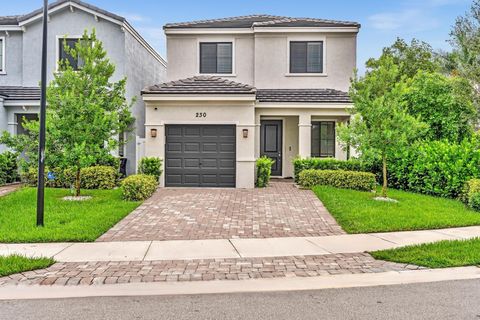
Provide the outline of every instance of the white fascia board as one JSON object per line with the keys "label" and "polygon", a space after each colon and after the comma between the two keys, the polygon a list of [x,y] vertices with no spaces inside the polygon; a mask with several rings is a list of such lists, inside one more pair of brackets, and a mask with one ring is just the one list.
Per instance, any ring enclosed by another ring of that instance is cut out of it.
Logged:
{"label": "white fascia board", "polygon": [[[118,25],[122,25],[123,21],[118,20],[105,15],[89,8],[83,6],[74,2],[66,2],[61,5],[54,7],[56,8],[49,9],[48,14],[51,14],[63,9],[67,7],[74,7],[89,13],[93,15],[103,19],[114,23]],[[42,18],[43,16],[43,12],[42,12],[26,20],[19,23],[20,28],[21,27]]]}
{"label": "white fascia board", "polygon": [[358,33],[360,28],[356,27],[264,27],[258,26],[253,28],[256,33],[297,33]]}
{"label": "white fascia board", "polygon": [[288,108],[297,109],[312,109],[316,108],[329,109],[349,109],[353,108],[353,103],[321,103],[317,102],[311,103],[295,103],[275,102],[271,102],[267,103],[263,102],[257,102],[256,105],[257,108],[279,108],[284,109]]}
{"label": "white fascia board", "polygon": [[237,95],[233,94],[223,95],[195,94],[187,95],[189,94],[143,94],[143,100],[146,101],[255,101],[256,97],[253,93],[252,95],[248,94]]}
{"label": "white fascia board", "polygon": [[178,29],[165,29],[165,35],[178,34],[251,34],[255,32],[250,28],[180,28]]}
{"label": "white fascia board", "polygon": [[20,26],[16,25],[3,25],[1,26],[0,27],[0,31],[23,31],[23,30]]}
{"label": "white fascia board", "polygon": [[40,100],[5,100],[4,102],[4,106],[6,107],[11,106],[13,107],[18,106],[39,106],[40,104]]}

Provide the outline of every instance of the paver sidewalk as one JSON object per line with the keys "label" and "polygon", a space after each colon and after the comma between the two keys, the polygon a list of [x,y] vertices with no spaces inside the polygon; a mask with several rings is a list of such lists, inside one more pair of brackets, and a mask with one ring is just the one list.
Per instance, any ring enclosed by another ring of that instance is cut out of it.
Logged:
{"label": "paver sidewalk", "polygon": [[204,259],[223,259],[269,257],[296,256],[313,256],[344,253],[355,253],[400,247],[401,246],[446,240],[465,239],[480,237],[480,226],[432,230],[383,233],[341,235],[318,237],[301,237],[254,239],[218,239],[196,240],[148,241],[105,242],[83,243],[54,243],[32,244],[0,244],[0,255],[19,254],[30,256],[45,256],[52,257],[59,262],[117,261],[150,261]]}

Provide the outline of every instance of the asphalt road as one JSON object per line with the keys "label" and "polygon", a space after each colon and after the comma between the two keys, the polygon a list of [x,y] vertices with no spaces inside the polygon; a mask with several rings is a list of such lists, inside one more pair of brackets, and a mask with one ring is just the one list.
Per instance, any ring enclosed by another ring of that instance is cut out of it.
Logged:
{"label": "asphalt road", "polygon": [[264,293],[205,295],[89,298],[42,300],[20,300],[0,301],[0,320],[33,319],[38,320],[73,319],[86,320],[101,319],[105,320],[138,319],[173,319],[177,320],[190,319],[290,319],[390,319],[480,319],[480,280],[463,280],[422,284],[310,291]]}

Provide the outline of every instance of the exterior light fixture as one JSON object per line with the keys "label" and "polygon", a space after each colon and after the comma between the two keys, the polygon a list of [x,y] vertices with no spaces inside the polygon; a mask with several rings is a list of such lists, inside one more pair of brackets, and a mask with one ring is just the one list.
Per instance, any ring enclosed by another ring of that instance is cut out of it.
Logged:
{"label": "exterior light fixture", "polygon": [[157,129],[152,129],[150,130],[151,136],[152,138],[156,138],[157,136]]}
{"label": "exterior light fixture", "polygon": [[243,138],[248,138],[248,129],[244,129],[242,130],[243,136]]}

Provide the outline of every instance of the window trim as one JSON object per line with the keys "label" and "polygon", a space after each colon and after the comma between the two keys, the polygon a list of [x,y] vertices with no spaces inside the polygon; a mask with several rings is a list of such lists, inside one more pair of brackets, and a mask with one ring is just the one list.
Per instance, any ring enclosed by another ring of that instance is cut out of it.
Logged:
{"label": "window trim", "polygon": [[1,62],[2,68],[0,71],[0,75],[6,75],[6,37],[4,36],[0,36],[0,41],[1,39],[2,43],[0,50],[2,50],[2,60]]}
{"label": "window trim", "polygon": [[[333,156],[322,156],[321,153],[321,143],[319,140],[319,155],[314,157],[313,152],[314,152],[311,148],[310,155],[311,157],[322,158],[332,158],[336,159],[337,155],[337,134],[336,136],[337,130],[336,132],[337,121],[335,120],[328,120],[316,119],[311,121],[311,131],[313,130],[313,126],[314,124],[327,123],[333,123],[334,136],[333,141],[334,141],[333,148]],[[312,144],[313,136],[311,133],[310,144]]]}
{"label": "window trim", "polygon": [[60,40],[67,39],[75,39],[79,40],[83,38],[83,36],[81,35],[57,35],[55,41],[56,41],[55,46],[55,52],[56,50],[55,57],[55,72],[58,73],[62,71],[59,69],[59,65],[60,53],[59,55],[60,47]]}
{"label": "window trim", "polygon": [[[285,77],[328,77],[327,68],[327,42],[325,36],[304,36],[302,37],[289,37],[287,40],[287,49],[286,47],[287,55],[287,59]],[[323,44],[322,48],[323,54],[323,62],[322,60],[323,68],[323,73],[313,73],[315,72],[307,73],[290,73],[290,42],[322,42]]]}
{"label": "window trim", "polygon": [[[197,39],[197,61],[196,76],[208,76],[231,77],[236,77],[236,70],[235,66],[236,62],[235,47],[235,43],[234,39],[230,38],[227,39],[221,38],[213,40],[209,39]],[[232,73],[200,73],[201,63],[201,43],[232,43]]]}

